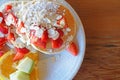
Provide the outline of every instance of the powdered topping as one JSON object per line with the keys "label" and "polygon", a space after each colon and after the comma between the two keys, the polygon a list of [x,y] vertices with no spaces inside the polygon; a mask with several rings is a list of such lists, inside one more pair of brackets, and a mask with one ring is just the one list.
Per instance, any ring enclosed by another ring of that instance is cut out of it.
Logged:
{"label": "powdered topping", "polygon": [[[32,47],[36,50],[39,50],[35,48],[38,48],[50,51],[50,52],[55,51],[53,50],[51,51],[52,47],[54,49],[58,49],[64,46],[63,43],[64,43],[63,38],[63,37],[68,35],[68,34],[71,30],[67,24],[66,18],[64,14],[65,11],[59,11],[60,6],[61,4],[56,3],[58,2],[45,0],[42,0],[38,1],[21,2],[18,4],[12,3],[8,6],[12,5],[10,9],[8,11],[4,12],[4,9],[3,11],[5,14],[5,18],[4,20],[6,24],[7,27],[10,27],[8,33],[12,33],[9,36],[10,44],[11,44],[15,47],[19,48],[23,48],[25,47],[29,49]],[[51,48],[47,48],[47,44],[50,43],[51,43]],[[3,20],[1,16],[0,18],[0,22],[2,22]],[[0,36],[3,36],[1,33]]]}

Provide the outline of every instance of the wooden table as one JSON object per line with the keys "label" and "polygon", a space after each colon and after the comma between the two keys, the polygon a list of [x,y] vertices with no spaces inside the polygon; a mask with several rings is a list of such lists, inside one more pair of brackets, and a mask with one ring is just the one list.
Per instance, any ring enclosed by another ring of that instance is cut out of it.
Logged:
{"label": "wooden table", "polygon": [[82,65],[81,68],[75,77],[74,80],[120,80],[120,0],[67,0],[76,11],[80,17],[83,23],[85,29],[86,35],[87,45],[85,57]]}

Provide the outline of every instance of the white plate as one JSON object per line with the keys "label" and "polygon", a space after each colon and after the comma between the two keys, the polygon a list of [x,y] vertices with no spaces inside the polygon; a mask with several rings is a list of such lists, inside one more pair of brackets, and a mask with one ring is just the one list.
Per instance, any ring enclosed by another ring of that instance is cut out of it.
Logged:
{"label": "white plate", "polygon": [[[78,71],[82,63],[84,57],[85,49],[85,35],[84,31],[83,26],[80,19],[72,7],[65,1],[63,1],[63,3],[71,12],[74,16],[75,19],[77,23],[77,27],[78,29],[76,38],[78,43],[79,49],[79,55],[75,57],[73,56],[67,51],[66,50],[62,52],[59,54],[53,56],[41,54],[40,59],[40,79],[38,80],[72,80]],[[7,0],[0,0],[0,5],[6,1],[9,1]]]}

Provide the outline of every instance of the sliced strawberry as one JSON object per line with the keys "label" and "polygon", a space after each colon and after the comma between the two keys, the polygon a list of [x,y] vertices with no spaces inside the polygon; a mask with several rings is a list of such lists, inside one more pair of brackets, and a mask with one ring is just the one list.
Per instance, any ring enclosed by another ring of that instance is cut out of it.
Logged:
{"label": "sliced strawberry", "polygon": [[41,36],[41,41],[47,43],[48,39],[48,34],[47,29],[45,32],[44,30],[42,37]]}
{"label": "sliced strawberry", "polygon": [[57,49],[55,48],[60,48],[62,46],[63,42],[64,41],[60,38],[56,39],[58,40],[52,40],[52,48]]}
{"label": "sliced strawberry", "polygon": [[15,41],[15,38],[14,33],[12,33],[10,32],[7,37],[7,40],[9,41],[13,40],[11,41]]}
{"label": "sliced strawberry", "polygon": [[73,41],[68,47],[67,49],[72,55],[77,56],[78,54],[78,49],[75,43]]}
{"label": "sliced strawberry", "polygon": [[1,11],[0,13],[0,17],[3,17],[3,13]]}
{"label": "sliced strawberry", "polygon": [[24,47],[25,48],[16,48],[16,52],[24,54],[26,54],[30,52],[30,50]]}
{"label": "sliced strawberry", "polygon": [[57,29],[58,33],[59,31],[60,37],[63,37],[64,33],[61,29]]}
{"label": "sliced strawberry", "polygon": [[17,26],[16,25],[18,21],[17,17],[12,13],[9,13],[5,18],[5,20],[6,24],[10,26],[11,25]]}
{"label": "sliced strawberry", "polygon": [[17,52],[13,60],[13,61],[17,61],[22,59],[26,54],[30,52],[31,51],[26,48],[16,48],[16,52]]}
{"label": "sliced strawberry", "polygon": [[45,49],[46,47],[46,42],[42,42],[41,39],[38,39],[35,43],[34,41],[34,45],[40,48]]}
{"label": "sliced strawberry", "polygon": [[0,23],[5,23],[4,20],[3,14],[4,13],[0,12]]}
{"label": "sliced strawberry", "polygon": [[3,56],[4,52],[2,51],[0,51],[0,57]]}
{"label": "sliced strawberry", "polygon": [[8,27],[1,23],[0,24],[0,31],[5,34],[9,33],[8,32]]}
{"label": "sliced strawberry", "polygon": [[66,16],[62,16],[58,21],[57,19],[57,24],[63,26],[62,28],[64,28],[68,27],[66,18],[64,17]]}
{"label": "sliced strawberry", "polygon": [[5,44],[7,40],[5,37],[0,37],[0,46],[6,45]]}
{"label": "sliced strawberry", "polygon": [[12,5],[10,4],[9,4],[5,6],[5,12],[7,12],[11,10],[12,9]]}
{"label": "sliced strawberry", "polygon": [[13,57],[13,61],[17,61],[22,59],[22,58],[26,55],[18,52],[17,52],[14,58]]}

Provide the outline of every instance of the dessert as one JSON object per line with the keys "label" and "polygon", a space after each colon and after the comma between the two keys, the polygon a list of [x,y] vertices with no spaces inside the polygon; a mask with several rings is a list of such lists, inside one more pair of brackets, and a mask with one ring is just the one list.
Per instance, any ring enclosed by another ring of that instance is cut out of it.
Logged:
{"label": "dessert", "polygon": [[[32,0],[30,1],[11,1],[2,5],[0,8],[0,64],[0,75],[1,79],[9,80],[23,80],[21,79],[30,80],[39,80],[38,71],[38,67],[34,67],[32,67],[33,63],[35,63],[35,66],[39,65],[38,64],[38,60],[39,54],[38,56],[38,51],[42,53],[49,54],[54,54],[59,52],[67,48],[69,49],[66,49],[75,56],[78,54],[78,50],[76,45],[73,41],[74,36],[75,38],[76,30],[76,23],[70,11],[63,5],[60,2],[51,0]],[[28,63],[27,69],[24,65],[27,64]],[[14,67],[13,66],[14,64],[19,65]],[[3,53],[7,51],[9,51],[10,52],[5,53]],[[5,48],[8,46],[10,48]],[[8,64],[4,63],[8,62]],[[6,70],[8,70],[7,74]],[[11,51],[8,50],[12,50],[12,53]]]}

